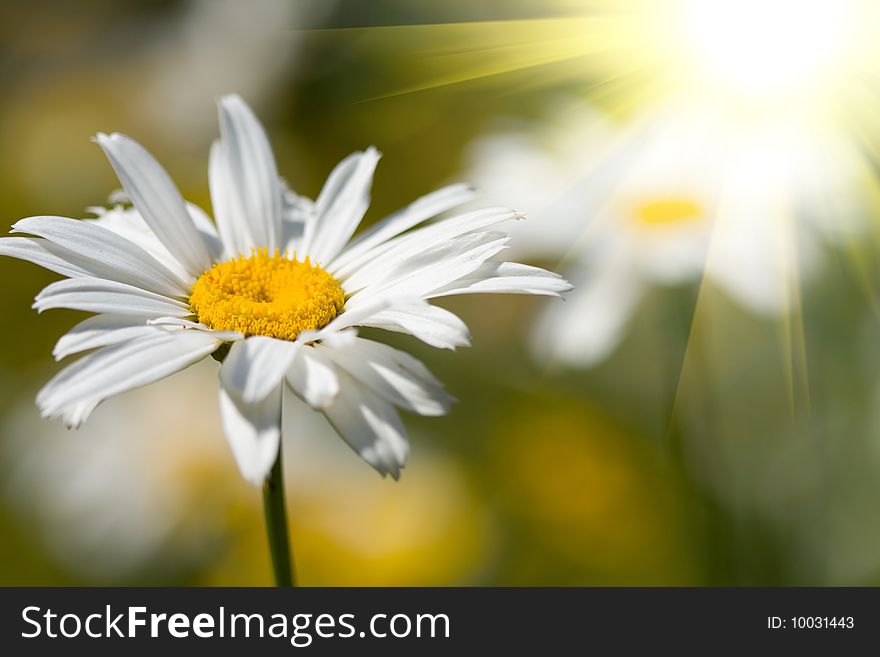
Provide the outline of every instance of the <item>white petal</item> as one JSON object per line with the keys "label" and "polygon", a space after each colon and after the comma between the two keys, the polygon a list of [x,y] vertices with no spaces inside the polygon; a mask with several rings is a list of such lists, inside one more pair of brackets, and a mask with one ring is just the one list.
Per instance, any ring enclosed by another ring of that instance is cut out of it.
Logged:
{"label": "white petal", "polygon": [[298,195],[287,187],[282,179],[282,202],[281,206],[282,218],[282,234],[281,238],[285,253],[292,254],[296,252],[304,235],[304,229],[306,224],[311,221],[314,214],[314,203],[305,196]]}
{"label": "white petal", "polygon": [[82,221],[64,217],[42,216],[23,219],[12,225],[12,233],[27,233],[41,237],[63,248],[88,262],[88,271],[96,277],[117,281],[169,296],[188,297],[187,285],[142,248],[92,221]]}
{"label": "white petal", "polygon": [[259,336],[253,336],[233,344],[220,369],[219,375],[224,388],[247,404],[261,401],[283,381],[286,372],[293,360],[300,345],[294,342]]}
{"label": "white petal", "polygon": [[335,399],[339,391],[339,382],[337,374],[329,361],[313,347],[308,345],[303,345],[297,352],[293,362],[287,371],[286,380],[297,395],[315,409],[324,409]]}
{"label": "white petal", "polygon": [[213,211],[219,233],[224,249],[224,259],[231,259],[243,254],[249,254],[254,245],[246,218],[235,211],[234,203],[231,197],[231,186],[219,139],[211,145],[209,157],[209,185]]}
{"label": "white petal", "polygon": [[168,331],[153,329],[154,334],[105,347],[80,359],[64,369],[50,381],[37,395],[37,403],[45,417],[76,417],[81,423],[88,414],[88,405],[92,408],[103,399],[158,380],[185,368],[210,354],[220,345],[220,341],[204,333],[184,330]]}
{"label": "white petal", "polygon": [[342,386],[339,393],[333,403],[323,411],[331,424],[345,441],[366,461],[383,475],[390,474],[397,479],[407,460],[409,448],[405,432],[399,417],[393,406],[343,372],[340,376]]}
{"label": "white petal", "polygon": [[302,337],[302,343],[309,343],[320,342],[325,345],[333,347],[341,347],[351,345],[357,336],[357,330],[353,328],[347,328],[340,330],[303,332],[298,336],[297,340]]}
{"label": "white petal", "polygon": [[612,256],[592,263],[593,267],[582,273],[575,273],[577,283],[573,293],[566,296],[565,303],[549,304],[539,319],[532,337],[533,352],[541,359],[557,359],[574,366],[591,366],[606,358],[623,339],[628,322],[643,294],[644,284],[635,266],[624,257]]}
{"label": "white petal", "polygon": [[33,307],[40,312],[54,308],[65,308],[90,312],[150,318],[163,315],[184,317],[193,314],[188,306],[178,301],[147,291],[126,284],[89,277],[81,277],[55,282],[43,289],[36,297]]}
{"label": "white petal", "polygon": [[89,401],[71,405],[61,413],[61,418],[65,426],[69,428],[78,428],[82,423],[86,421],[92,412],[98,405],[101,401]]}
{"label": "white petal", "polygon": [[371,147],[365,151],[352,154],[337,165],[329,176],[315,203],[314,216],[312,220],[307,226],[302,247],[303,255],[308,255],[313,261],[328,264],[342,249],[354,233],[369,206],[372,181],[374,172],[381,155],[375,148]]}
{"label": "white petal", "polygon": [[213,261],[219,261],[223,259],[224,252],[217,228],[214,223],[205,211],[200,207],[194,203],[186,202],[187,210],[201,236],[204,243],[210,254]]}
{"label": "white petal", "polygon": [[[323,328],[317,331],[305,331],[296,337],[298,342],[311,342],[326,339],[327,337],[354,326],[358,325],[363,321],[373,316],[382,310],[389,308],[391,305],[385,298],[371,300],[371,303],[363,304],[355,310],[346,309]],[[420,303],[419,299],[413,299],[411,303]]]}
{"label": "white petal", "polygon": [[140,144],[123,135],[115,133],[109,136],[99,133],[96,138],[108,158],[125,190],[147,224],[167,249],[184,267],[189,274],[198,276],[212,265],[211,255],[187,210],[185,203],[179,191],[165,170]]}
{"label": "white petal", "polygon": [[421,362],[404,352],[381,343],[361,338],[355,338],[347,344],[334,346],[319,346],[315,348],[370,389],[395,405],[422,415],[444,415],[454,399],[444,391],[442,385]]}
{"label": "white petal", "polygon": [[456,347],[469,345],[469,333],[467,327],[462,320],[449,311],[423,302],[396,305],[378,312],[358,322],[358,325],[373,327],[410,334],[430,345],[440,348],[455,349]]}
{"label": "white petal", "polygon": [[53,356],[59,360],[71,354],[119,343],[140,337],[155,335],[155,330],[146,324],[143,318],[102,314],[86,319],[75,326],[58,340],[53,350]]}
{"label": "white petal", "polygon": [[244,334],[236,331],[227,331],[211,329],[206,325],[179,317],[157,317],[146,321],[146,325],[157,327],[181,327],[201,331],[210,334],[217,339],[226,342],[232,342],[245,339]]}
{"label": "white petal", "polygon": [[355,287],[361,288],[375,280],[382,278],[389,267],[395,263],[402,262],[435,248],[440,244],[466,234],[482,231],[496,224],[516,218],[517,214],[505,208],[488,208],[462,215],[448,218],[399,236],[367,251],[334,274],[338,280],[348,284],[350,278],[358,278]]}
{"label": "white petal", "polygon": [[0,238],[0,254],[31,262],[59,274],[70,277],[89,275],[94,275],[86,269],[87,263],[66,250],[40,238],[13,237],[9,238]]}
{"label": "white petal", "polygon": [[221,418],[224,431],[240,471],[244,478],[251,483],[258,486],[263,484],[278,456],[281,434],[281,385],[272,391],[259,403],[247,404],[228,392],[221,384],[219,394]]}
{"label": "white petal", "polygon": [[381,297],[392,299],[405,297],[412,298],[425,298],[435,291],[458,279],[468,275],[480,267],[484,262],[504,249],[509,239],[503,232],[480,232],[467,234],[440,244],[418,255],[388,267],[387,272],[376,277],[361,290],[357,286],[364,281],[357,273],[344,283],[344,289],[350,297],[345,306],[352,309],[371,299]]}
{"label": "white petal", "polygon": [[93,208],[89,210],[99,216],[94,219],[83,220],[106,229],[137,245],[187,284],[187,290],[195,281],[195,276],[191,275],[175,256],[170,252],[153,232],[136,209],[132,207],[125,208],[118,206],[109,209],[101,208]]}
{"label": "white petal", "polygon": [[558,274],[536,267],[518,263],[489,261],[485,263],[471,274],[454,281],[448,285],[433,292],[428,298],[475,293],[502,293],[558,296],[572,289],[572,285]]}
{"label": "white petal", "polygon": [[375,224],[355,238],[341,254],[326,268],[331,274],[339,270],[369,250],[429,219],[471,200],[476,196],[476,192],[468,185],[456,184],[441,189],[418,199],[405,208],[396,212]]}
{"label": "white petal", "polygon": [[252,248],[267,247],[271,251],[281,247],[281,189],[274,157],[265,131],[246,103],[237,94],[222,97],[218,104],[221,138],[218,144],[212,149],[210,181],[214,211],[228,255],[248,254]]}

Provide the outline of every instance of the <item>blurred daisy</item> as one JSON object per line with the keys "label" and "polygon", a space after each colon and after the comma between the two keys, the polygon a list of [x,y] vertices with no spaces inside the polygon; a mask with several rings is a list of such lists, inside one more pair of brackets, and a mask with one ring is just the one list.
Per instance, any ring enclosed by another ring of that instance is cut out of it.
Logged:
{"label": "blurred daisy", "polygon": [[645,114],[619,126],[590,106],[578,104],[561,108],[537,129],[526,127],[484,137],[472,146],[469,177],[489,198],[505,198],[531,218],[516,229],[521,233],[514,247],[519,257],[563,260],[576,290],[562,307],[548,308],[538,323],[533,344],[539,353],[576,365],[593,365],[608,356],[623,338],[628,321],[651,284],[674,285],[697,281],[704,273],[749,309],[766,315],[789,311],[795,286],[818,271],[825,238],[838,242],[858,229],[874,186],[863,160],[841,140],[777,123],[760,127],[731,125],[726,115],[693,105],[672,107],[668,111]]}
{"label": "blurred daisy", "polygon": [[452,400],[422,364],[404,352],[356,335],[355,326],[368,326],[408,333],[436,347],[451,348],[468,344],[467,328],[457,316],[428,302],[452,294],[499,292],[557,295],[571,287],[563,279],[545,270],[495,259],[509,241],[498,225],[517,216],[503,207],[478,210],[417,227],[424,222],[473,198],[472,190],[462,185],[448,187],[422,198],[351,239],[369,205],[369,189],[380,154],[371,148],[347,157],[332,172],[315,202],[282,189],[268,139],[252,111],[234,94],[219,102],[221,138],[211,149],[209,178],[216,225],[196,207],[186,204],[168,174],[142,146],[120,134],[97,136],[135,209],[114,209],[91,221],[41,216],[19,220],[12,231],[36,236],[0,240],[0,253],[32,261],[68,277],[45,288],[34,301],[35,309],[66,308],[96,313],[60,339],[54,351],[56,358],[96,349],[55,376],[36,397],[43,417],[62,417],[68,426],[79,426],[105,398],[168,376],[214,353],[223,363],[220,369],[220,410],[225,433],[245,479],[260,485],[275,462],[280,443],[283,388],[289,387],[313,408],[321,410],[347,443],[381,473],[397,477],[407,458],[408,445],[396,406],[424,415],[443,415]]}
{"label": "blurred daisy", "polygon": [[131,62],[140,83],[125,96],[135,117],[141,117],[145,127],[161,126],[163,134],[156,137],[192,141],[196,138],[210,138],[211,125],[201,119],[202,108],[233,86],[256,107],[264,106],[281,89],[288,88],[302,61],[299,55],[309,28],[320,26],[334,8],[335,0],[262,0],[245,4],[234,0],[192,0],[179,7],[162,26],[162,39],[156,39],[153,33],[144,30],[143,40]]}
{"label": "blurred daisy", "polygon": [[[89,421],[89,431],[74,441],[60,423],[44,423],[21,401],[0,425],[0,479],[5,501],[28,527],[35,527],[49,552],[67,571],[89,583],[114,584],[200,577],[199,582],[230,585],[270,582],[271,575],[259,513],[261,501],[236,473],[236,465],[223,441],[217,439],[222,426],[216,413],[192,412],[216,404],[215,370],[205,361],[167,380],[121,395]],[[428,448],[411,464],[414,475],[392,487],[373,475],[350,452],[332,440],[334,432],[320,414],[302,407],[285,416],[286,432],[298,437],[284,452],[288,499],[297,512],[292,520],[296,532],[298,559],[309,566],[302,575],[305,585],[450,584],[472,581],[491,553],[492,527],[490,514],[468,480],[460,464]],[[124,440],[120,440],[120,426],[126,426]]]}
{"label": "blurred daisy", "polygon": [[[60,424],[41,422],[35,414],[21,404],[3,420],[2,434],[3,489],[7,504],[19,512],[22,519],[35,525],[53,557],[72,573],[96,582],[117,582],[148,573],[165,577],[179,575],[210,558],[222,543],[236,509],[246,505],[250,513],[252,493],[242,479],[230,476],[237,469],[221,440],[217,440],[219,420],[214,413],[192,412],[215,403],[211,369],[205,362],[160,385],[146,387],[122,396],[91,421],[89,433],[74,440]],[[126,427],[121,441],[120,427]]]}

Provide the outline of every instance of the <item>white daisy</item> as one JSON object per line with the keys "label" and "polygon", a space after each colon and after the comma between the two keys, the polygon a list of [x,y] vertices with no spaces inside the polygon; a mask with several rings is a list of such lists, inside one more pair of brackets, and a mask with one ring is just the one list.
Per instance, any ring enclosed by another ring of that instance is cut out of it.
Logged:
{"label": "white daisy", "polygon": [[869,208],[876,203],[877,189],[866,163],[844,140],[775,123],[758,130],[744,129],[700,105],[674,105],[665,111],[647,111],[618,126],[581,101],[557,111],[539,128],[501,132],[483,138],[472,146],[469,176],[490,198],[508,198],[531,219],[514,229],[516,256],[563,259],[576,289],[565,304],[545,309],[533,333],[536,353],[578,366],[594,365],[610,355],[625,335],[628,322],[652,285],[677,285],[698,281],[705,275],[752,312],[773,316],[791,310],[796,287],[821,271],[823,245],[843,243],[862,227]]}
{"label": "white daisy", "polygon": [[408,445],[397,407],[424,415],[445,414],[452,399],[422,364],[404,351],[356,335],[355,326],[377,327],[412,335],[433,346],[450,349],[468,344],[468,329],[456,315],[428,301],[453,294],[495,292],[558,295],[571,287],[562,278],[545,270],[496,259],[509,240],[499,225],[518,216],[505,208],[487,208],[420,225],[474,197],[470,187],[455,184],[421,198],[352,238],[368,207],[370,184],[380,155],[373,147],[349,156],[333,170],[315,202],[283,189],[272,152],[261,125],[241,98],[232,94],[219,100],[221,138],[211,148],[209,178],[216,225],[198,208],[185,202],[168,174],[142,146],[121,134],[96,136],[135,208],[115,208],[93,220],[40,216],[17,221],[11,231],[35,236],[0,239],[0,254],[26,259],[68,277],[45,288],[34,301],[35,309],[68,308],[96,313],[61,338],[55,348],[55,358],[95,350],[61,371],[39,393],[36,400],[44,418],[61,417],[71,427],[79,426],[103,399],[168,376],[214,353],[223,362],[219,370],[221,419],[243,477],[256,484],[263,483],[279,452],[283,386],[288,386],[309,405],[323,412],[344,440],[380,473],[397,477],[407,458]]}

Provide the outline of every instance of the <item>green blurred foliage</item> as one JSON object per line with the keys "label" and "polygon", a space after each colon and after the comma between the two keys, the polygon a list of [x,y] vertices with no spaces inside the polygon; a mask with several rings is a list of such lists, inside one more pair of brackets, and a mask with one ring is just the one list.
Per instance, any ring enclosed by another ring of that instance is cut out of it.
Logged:
{"label": "green blurred foliage", "polygon": [[[878,367],[877,247],[872,241],[831,256],[832,265],[804,296],[802,313],[788,320],[753,317],[713,289],[703,289],[696,309],[696,288],[657,289],[643,302],[621,348],[605,363],[589,371],[539,367],[523,346],[531,318],[545,300],[526,298],[465,298],[443,302],[471,325],[474,348],[444,354],[397,335],[386,339],[420,357],[461,401],[447,418],[407,418],[416,464],[425,452],[438,452],[464,480],[469,500],[447,536],[402,556],[396,577],[394,561],[357,561],[359,571],[344,562],[353,556],[331,537],[307,538],[315,529],[294,515],[294,545],[302,533],[308,546],[298,563],[306,583],[407,583],[533,585],[673,585],[880,584],[880,523],[874,510],[880,487],[876,372]],[[458,176],[463,148],[501,116],[535,117],[562,89],[540,84],[540,72],[529,71],[398,95],[395,91],[417,83],[423,64],[411,38],[378,38],[363,26],[512,18],[565,10],[536,3],[411,2],[340,2],[330,14],[275,28],[297,42],[289,73],[276,76],[253,102],[273,141],[280,172],[297,192],[315,197],[329,169],[347,153],[373,143],[384,152],[367,220],[372,221]],[[145,77],[154,77],[170,66],[155,54],[175,47],[187,2],[92,3],[88,12],[72,12],[66,3],[4,3],[0,12],[5,54],[0,65],[5,100],[0,108],[0,209],[5,227],[24,216],[43,214],[84,216],[84,207],[101,204],[118,183],[89,137],[99,130],[125,132],[144,142],[170,170],[187,197],[207,208],[207,151],[214,133],[211,95],[237,90],[245,78],[220,79],[204,100],[200,119],[211,129],[169,134],[160,113],[142,113],[133,99]],[[0,413],[33,413],[32,394],[57,367],[50,357],[52,342],[78,319],[74,312],[54,311],[38,318],[29,308],[33,295],[55,277],[29,264],[2,259]],[[114,584],[269,583],[259,511],[239,500],[259,493],[248,488],[229,497],[206,486],[204,508],[223,515],[217,546],[170,573],[157,566],[129,573]],[[95,581],[58,563],[27,512],[8,500],[0,505],[0,583],[9,585],[90,584]],[[792,356],[792,327],[803,326],[802,350]],[[386,490],[378,503],[393,505],[394,483],[382,482]],[[390,532],[377,509],[372,532]],[[4,461],[3,472],[14,472],[17,463]]]}

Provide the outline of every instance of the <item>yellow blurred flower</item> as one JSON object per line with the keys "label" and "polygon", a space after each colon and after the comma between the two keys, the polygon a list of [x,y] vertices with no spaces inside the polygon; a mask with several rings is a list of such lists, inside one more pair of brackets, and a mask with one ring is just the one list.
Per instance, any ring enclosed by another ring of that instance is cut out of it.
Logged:
{"label": "yellow blurred flower", "polygon": [[567,584],[607,583],[672,584],[692,583],[698,568],[687,534],[681,493],[675,485],[674,472],[649,445],[638,444],[595,411],[572,404],[550,403],[530,405],[530,411],[517,413],[507,419],[494,431],[494,463],[503,501],[510,512],[528,525],[530,534],[565,563],[576,566],[581,575],[570,575]]}
{"label": "yellow blurred flower", "polygon": [[[310,437],[308,446],[298,442],[287,446],[288,502],[294,557],[301,586],[428,586],[474,584],[493,556],[494,537],[492,521],[483,501],[478,497],[457,463],[437,454],[421,454],[410,466],[414,473],[396,484],[379,478],[359,466],[353,456],[317,449]],[[241,515],[250,523],[242,526],[225,556],[206,576],[205,584],[270,584],[270,570],[265,548],[262,525],[256,512]],[[319,440],[334,447],[328,436],[318,436]]]}

